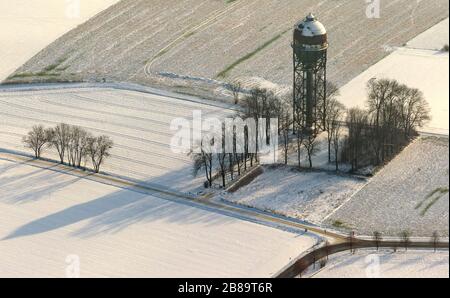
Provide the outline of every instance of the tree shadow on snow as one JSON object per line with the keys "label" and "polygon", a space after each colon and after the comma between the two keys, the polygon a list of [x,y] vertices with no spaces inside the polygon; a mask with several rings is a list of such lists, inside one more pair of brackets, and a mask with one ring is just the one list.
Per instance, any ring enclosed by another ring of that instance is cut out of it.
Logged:
{"label": "tree shadow on snow", "polygon": [[[226,216],[216,216],[217,214],[228,215],[227,211],[221,211],[184,199],[175,199],[171,197],[166,197],[162,194],[144,190],[140,191],[130,188],[120,188],[122,189],[93,200],[73,206],[30,222],[18,228],[3,239],[5,240],[44,233],[62,228],[82,221],[89,220],[81,229],[72,233],[71,236],[80,237],[91,237],[103,233],[116,233],[131,225],[139,223],[145,223],[164,220],[172,223],[189,224],[221,225],[233,222],[237,215],[233,218]],[[152,184],[153,179],[144,183]],[[81,177],[80,179],[91,179],[88,177]],[[184,204],[185,208],[180,208],[180,204]],[[62,183],[59,188],[67,186]],[[54,185],[47,186],[53,189]],[[44,193],[44,189],[39,190]]]}

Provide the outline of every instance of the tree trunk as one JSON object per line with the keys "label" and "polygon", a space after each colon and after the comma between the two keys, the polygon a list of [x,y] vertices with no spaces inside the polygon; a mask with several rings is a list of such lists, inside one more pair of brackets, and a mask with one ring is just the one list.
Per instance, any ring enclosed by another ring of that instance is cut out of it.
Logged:
{"label": "tree trunk", "polygon": [[339,171],[338,155],[338,149],[336,149],[335,152],[335,164],[336,172]]}
{"label": "tree trunk", "polygon": [[331,140],[328,140],[328,162],[331,163]]}
{"label": "tree trunk", "polygon": [[222,178],[223,188],[227,187],[226,186],[226,175],[225,171],[221,171],[223,172],[220,174],[222,174]]}

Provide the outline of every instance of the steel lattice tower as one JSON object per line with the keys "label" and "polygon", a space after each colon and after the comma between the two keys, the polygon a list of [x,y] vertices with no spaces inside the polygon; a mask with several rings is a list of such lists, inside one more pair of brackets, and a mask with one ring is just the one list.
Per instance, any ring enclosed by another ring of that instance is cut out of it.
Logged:
{"label": "steel lattice tower", "polygon": [[317,132],[322,123],[326,105],[326,75],[327,53],[328,45],[326,28],[310,13],[306,18],[295,25],[293,43],[292,42],[293,51],[294,75],[293,98],[294,130],[302,129],[302,133],[308,134],[313,132]]}

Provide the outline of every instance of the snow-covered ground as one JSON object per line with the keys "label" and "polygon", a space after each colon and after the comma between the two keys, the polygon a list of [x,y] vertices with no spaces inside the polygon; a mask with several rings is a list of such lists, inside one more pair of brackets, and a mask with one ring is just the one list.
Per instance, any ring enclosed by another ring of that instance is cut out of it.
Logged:
{"label": "snow-covered ground", "polygon": [[449,156],[448,139],[426,138],[421,138],[410,145],[392,161],[388,164],[362,189],[326,220],[327,224],[334,225],[339,222],[343,226],[354,230],[363,235],[371,235],[376,230],[386,235],[397,236],[401,231],[410,230],[414,236],[430,237],[434,231],[438,231],[442,236],[449,236]]}
{"label": "snow-covered ground", "polygon": [[[204,101],[195,102],[151,94],[131,91],[100,88],[73,88],[71,89],[6,92],[0,92],[0,148],[23,152],[32,153],[29,149],[24,148],[21,139],[33,125],[40,124],[50,127],[62,122],[83,127],[97,135],[105,134],[111,137],[115,143],[111,154],[101,171],[145,182],[154,186],[177,191],[192,192],[202,185],[203,180],[201,175],[195,180],[192,174],[192,161],[188,155],[172,153],[170,145],[175,132],[170,129],[171,120],[181,117],[191,122],[194,109],[202,111],[203,118],[215,116],[233,115],[234,111],[226,109],[221,105]],[[56,152],[44,152],[43,157],[57,158]]]}
{"label": "snow-covered ground", "polygon": [[366,101],[367,95],[366,84],[372,78],[385,78],[396,79],[400,82],[412,87],[420,89],[423,93],[431,108],[432,119],[421,131],[448,135],[449,129],[449,54],[435,49],[437,46],[440,50],[445,44],[448,44],[449,35],[448,26],[448,18],[445,21],[414,39],[404,48],[400,48],[396,50],[389,56],[377,63],[355,78],[346,85],[341,88],[339,100],[348,107],[358,106],[363,107]]}
{"label": "snow-covered ground", "polygon": [[[380,19],[367,18],[365,13],[368,4],[360,0],[337,1],[333,0],[286,0],[282,1],[264,0],[238,0],[234,1],[202,0],[124,0],[64,35],[20,68],[16,74],[31,74],[40,72],[46,67],[64,60],[56,76],[17,76],[14,81],[53,79],[107,79],[111,81],[127,81],[218,98],[222,97],[220,85],[210,84],[210,79],[228,81],[238,78],[248,83],[265,80],[281,85],[292,86],[292,27],[310,11],[315,14],[328,30],[330,39],[328,74],[330,80],[341,86],[387,55],[383,47],[402,45],[442,19],[448,17],[449,4],[447,0],[412,1],[408,0],[387,1],[381,4],[383,15]],[[175,78],[168,78],[164,73],[176,74]],[[146,67],[152,75],[148,76],[145,72]],[[204,78],[207,80],[197,80],[192,78]]]}
{"label": "snow-covered ground", "polygon": [[12,2],[8,0],[0,0],[0,46],[0,82],[4,79],[41,50],[61,36],[78,25],[84,22],[96,14],[117,2],[118,0],[39,0],[15,0]]}
{"label": "snow-covered ground", "polygon": [[320,224],[325,217],[344,202],[350,196],[364,185],[365,181],[350,177],[337,175],[333,173],[314,171],[310,172],[300,171],[294,168],[281,166],[275,167],[266,166],[263,173],[256,178],[252,183],[239,189],[234,193],[222,194],[221,198],[225,200],[260,209],[273,212],[313,223]]}
{"label": "snow-covered ground", "polygon": [[444,45],[449,45],[449,18],[448,18],[418,36],[407,43],[406,47],[420,49],[439,50],[443,49]]}
{"label": "snow-covered ground", "polygon": [[0,277],[64,277],[67,273],[76,273],[76,265],[79,260],[80,277],[270,277],[316,242],[315,237],[287,232],[224,215],[219,212],[188,203],[160,199],[157,194],[145,194],[100,183],[84,175],[47,163],[16,162],[11,155],[0,154]]}
{"label": "snow-covered ground", "polygon": [[331,256],[327,266],[318,271],[311,268],[309,273],[304,277],[325,278],[449,278],[449,251],[439,251],[435,253],[432,251],[399,251],[395,252],[384,250],[378,252],[369,250],[360,250],[353,254],[346,252]]}

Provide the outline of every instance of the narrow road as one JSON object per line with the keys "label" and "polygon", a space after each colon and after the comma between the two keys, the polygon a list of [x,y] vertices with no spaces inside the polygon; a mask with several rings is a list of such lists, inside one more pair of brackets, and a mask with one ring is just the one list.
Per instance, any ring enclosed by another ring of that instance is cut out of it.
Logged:
{"label": "narrow road", "polygon": [[[274,276],[278,278],[291,278],[299,276],[310,266],[314,263],[327,256],[341,252],[359,248],[373,248],[377,247],[394,248],[405,247],[405,242],[400,239],[387,239],[384,241],[376,242],[367,237],[355,238],[349,241],[348,235],[338,233],[292,219],[238,206],[233,204],[210,200],[206,197],[197,197],[164,189],[159,189],[149,185],[141,184],[123,179],[103,174],[90,174],[84,171],[76,169],[47,160],[37,160],[28,156],[2,151],[0,148],[0,158],[16,162],[24,163],[39,168],[51,169],[59,171],[64,171],[71,175],[124,189],[154,196],[164,199],[183,204],[188,204],[194,207],[205,208],[213,212],[219,212],[225,215],[276,228],[293,229],[299,233],[308,232],[314,234],[327,241],[321,243],[322,245],[318,247],[314,247],[301,255]],[[436,247],[446,249],[450,248],[447,240],[440,242],[436,245],[428,239],[411,239],[408,245],[409,248],[417,248],[419,249]]]}
{"label": "narrow road", "polygon": [[[273,215],[268,213],[247,208],[228,203],[224,203],[217,201],[212,201],[204,197],[198,197],[182,193],[164,189],[160,189],[150,185],[142,184],[100,173],[98,174],[86,175],[86,172],[63,165],[58,164],[54,169],[70,172],[71,175],[75,175],[82,178],[117,187],[146,194],[181,203],[188,203],[194,206],[206,208],[234,217],[253,222],[274,227],[287,228],[300,232],[310,232],[328,240],[328,242],[334,244],[343,242],[348,236],[327,230],[317,226],[280,216]],[[49,168],[49,166],[54,166],[56,162],[44,160],[37,160],[27,156],[6,152],[2,152],[0,148],[0,158],[20,162],[25,162],[30,165],[40,168]]]}
{"label": "narrow road", "polygon": [[399,239],[397,240],[389,240],[377,242],[372,240],[365,240],[355,239],[354,242],[347,242],[335,244],[318,248],[306,253],[296,261],[285,268],[274,277],[279,278],[290,278],[301,277],[302,273],[312,265],[320,260],[328,257],[331,255],[346,251],[353,251],[357,249],[372,248],[386,248],[405,249],[406,247],[409,249],[449,249],[449,241],[442,241],[435,243],[429,240],[427,241],[412,241],[407,244],[403,241]]}

